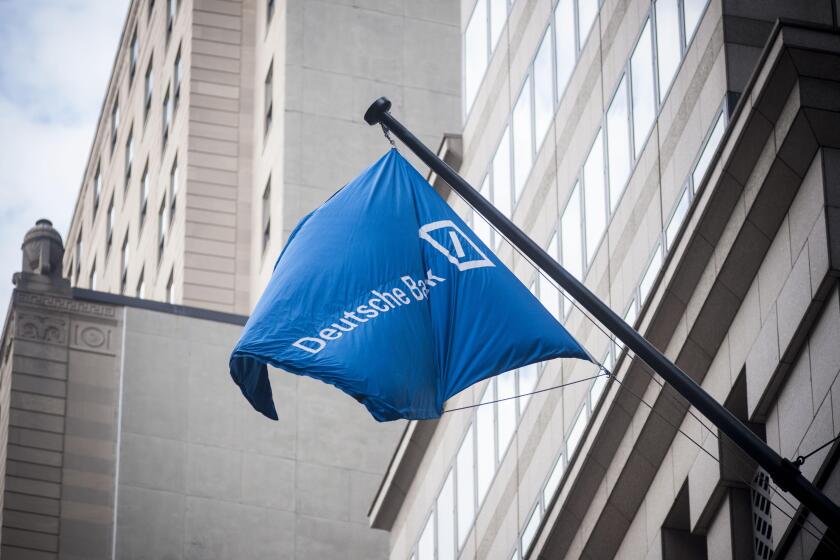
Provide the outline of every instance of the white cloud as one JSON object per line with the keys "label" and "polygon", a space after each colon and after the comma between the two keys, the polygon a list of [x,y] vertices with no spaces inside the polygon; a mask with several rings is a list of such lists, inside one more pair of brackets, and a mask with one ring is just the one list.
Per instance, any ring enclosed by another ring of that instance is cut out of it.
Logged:
{"label": "white cloud", "polygon": [[66,235],[88,155],[128,5],[128,0],[33,0],[0,1],[0,202],[0,309],[3,318],[12,287],[11,276],[21,265],[20,243],[26,231],[41,217],[50,218],[62,236]]}

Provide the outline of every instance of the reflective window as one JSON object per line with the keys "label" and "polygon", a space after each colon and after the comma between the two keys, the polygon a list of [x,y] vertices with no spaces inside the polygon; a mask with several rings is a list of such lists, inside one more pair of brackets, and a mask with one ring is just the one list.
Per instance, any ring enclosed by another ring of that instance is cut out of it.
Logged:
{"label": "reflective window", "polygon": [[707,3],[707,0],[684,0],[683,10],[684,10],[685,35],[687,43],[691,41],[695,32]]}
{"label": "reflective window", "polygon": [[496,456],[495,447],[494,418],[494,405],[485,404],[495,400],[494,391],[494,384],[491,380],[488,384],[480,402],[485,406],[479,406],[476,411],[476,444],[477,456],[476,460],[477,470],[477,494],[478,504],[482,503],[492,481],[495,471]]}
{"label": "reflective window", "polygon": [[[507,4],[508,0],[489,0],[490,4],[490,32],[491,50],[494,48],[498,41],[505,23],[507,16]],[[479,0],[479,3],[483,3],[484,0]]]}
{"label": "reflective window", "polygon": [[640,301],[644,302],[649,294],[659,271],[662,265],[662,252],[660,247],[658,244],[652,258],[642,278],[640,285]]}
{"label": "reflective window", "polygon": [[498,425],[498,460],[501,462],[516,429],[517,422],[516,411],[516,400],[512,398],[516,396],[516,370],[511,370],[496,377],[497,387],[497,399],[510,399],[505,401],[497,403]]}
{"label": "reflective window", "polygon": [[[492,242],[492,233],[491,226],[482,215],[475,211],[473,211],[473,230],[479,238],[488,248],[493,247]],[[480,194],[486,199],[490,200],[490,187],[489,174],[484,180],[479,190]]]}
{"label": "reflective window", "polygon": [[603,141],[601,131],[599,131],[584,165],[583,176],[586,234],[586,251],[587,263],[591,262],[602,238],[606,227],[607,210],[606,191],[604,172]]}
{"label": "reflective window", "polygon": [[692,183],[696,192],[707,170],[712,158],[720,143],[725,129],[725,121],[723,117],[723,113],[720,113],[702,151],[692,174]]}
{"label": "reflective window", "polygon": [[635,155],[639,155],[653,123],[656,112],[656,101],[654,91],[653,57],[650,24],[649,19],[644,27],[637,45],[631,57],[632,102],[633,116]]}
{"label": "reflective window", "polygon": [[591,407],[596,406],[607,384],[609,378],[605,375],[602,375],[594,380],[592,385],[590,389],[590,401]]}
{"label": "reflective window", "polygon": [[513,132],[514,178],[515,193],[514,200],[518,201],[526,180],[531,169],[533,153],[532,144],[532,130],[530,89],[531,81],[529,76],[525,82],[513,110],[512,121]]}
{"label": "reflective window", "polygon": [[587,38],[591,27],[597,15],[598,9],[598,4],[599,0],[578,0],[578,23],[580,38],[580,48],[582,49]]}
{"label": "reflective window", "polygon": [[660,101],[662,100],[667,92],[680,64],[681,56],[679,9],[678,0],[657,0],[655,5],[656,25],[657,57]]}
{"label": "reflective window", "polygon": [[580,443],[582,437],[586,426],[587,420],[586,408],[584,406],[577,416],[573,424],[572,428],[567,437],[567,456],[571,456],[575,451]]}
{"label": "reflective window", "polygon": [[523,531],[521,538],[521,548],[522,556],[525,557],[536,535],[541,519],[541,511],[538,503],[530,516]]}
{"label": "reflective window", "polygon": [[524,396],[519,397],[520,411],[524,411],[530,399],[530,395],[527,393],[531,393],[535,390],[538,378],[538,364],[530,364],[519,369],[519,394]]}
{"label": "reflective window", "polygon": [[[548,278],[545,274],[538,274],[539,292],[539,299],[548,311],[556,318],[560,319],[560,295],[558,289]],[[557,234],[555,233],[552,238],[547,249],[548,254],[553,258],[557,260],[557,249],[558,243]]]}
{"label": "reflective window", "polygon": [[536,144],[538,148],[542,143],[552,118],[554,106],[552,60],[552,49],[550,28],[545,34],[534,61],[534,114]]}
{"label": "reflective window", "polygon": [[455,554],[455,511],[454,480],[453,471],[451,469],[441,490],[437,500],[437,544],[438,560],[454,560]]}
{"label": "reflective window", "polygon": [[578,279],[582,278],[582,230],[579,184],[575,184],[561,219],[561,232],[562,264],[565,269]]}
{"label": "reflective window", "polygon": [[421,535],[417,545],[417,560],[434,560],[435,551],[434,534],[434,515],[430,515]]}
{"label": "reflective window", "polygon": [[621,80],[606,115],[608,151],[610,202],[610,210],[614,211],[623,192],[630,174],[632,157],[631,152],[627,84],[627,79],[625,75]]}
{"label": "reflective window", "polygon": [[487,13],[486,2],[479,0],[467,25],[464,38],[465,58],[464,80],[465,86],[465,99],[467,112],[471,108],[483,77],[488,61]]}
{"label": "reflective window", "polygon": [[669,251],[672,247],[676,236],[684,220],[688,210],[690,201],[689,194],[690,196],[689,190],[686,188],[683,192],[678,202],[674,212],[665,230],[665,236],[666,246]]}
{"label": "reflective window", "polygon": [[574,68],[576,57],[574,13],[574,5],[573,0],[559,0],[554,15],[557,85],[558,97],[562,96]]}
{"label": "reflective window", "polygon": [[[493,203],[505,216],[510,217],[512,210],[511,170],[510,141],[509,128],[506,128],[498,147],[492,163],[493,195]],[[501,236],[498,236],[497,242],[501,241]]]}
{"label": "reflective window", "polygon": [[558,458],[547,480],[543,493],[543,500],[546,505],[547,506],[553,497],[559,485],[565,470],[564,460],[564,456],[561,454]]}
{"label": "reflective window", "polygon": [[471,426],[467,432],[457,456],[456,462],[457,474],[457,506],[458,550],[462,548],[472,526],[475,515],[475,498],[474,447],[473,427]]}

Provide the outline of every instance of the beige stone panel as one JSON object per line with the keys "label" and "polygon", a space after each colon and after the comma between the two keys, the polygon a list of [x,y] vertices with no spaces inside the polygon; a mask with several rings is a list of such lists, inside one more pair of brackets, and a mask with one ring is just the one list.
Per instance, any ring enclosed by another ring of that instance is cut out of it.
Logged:
{"label": "beige stone panel", "polygon": [[231,258],[235,258],[235,247],[232,243],[191,237],[185,238],[185,253],[196,253],[200,254]]}
{"label": "beige stone panel", "polygon": [[220,272],[205,270],[197,270],[190,268],[185,268],[182,282],[191,284],[224,289],[232,289],[235,287],[234,282],[234,276],[229,273]]}

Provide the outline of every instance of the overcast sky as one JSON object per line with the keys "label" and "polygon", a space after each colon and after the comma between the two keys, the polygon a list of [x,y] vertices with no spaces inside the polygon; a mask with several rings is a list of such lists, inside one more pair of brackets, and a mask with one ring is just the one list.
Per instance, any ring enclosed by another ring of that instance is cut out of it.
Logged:
{"label": "overcast sky", "polygon": [[0,0],[0,314],[0,322],[4,320],[12,288],[11,276],[21,265],[20,243],[26,231],[41,217],[50,218],[60,233],[65,237],[79,188],[127,9],[128,0]]}

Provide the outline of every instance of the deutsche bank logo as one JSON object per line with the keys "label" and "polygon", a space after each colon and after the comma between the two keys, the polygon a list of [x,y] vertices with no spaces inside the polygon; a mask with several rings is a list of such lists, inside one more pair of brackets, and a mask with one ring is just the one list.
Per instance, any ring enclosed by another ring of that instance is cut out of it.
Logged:
{"label": "deutsche bank logo", "polygon": [[443,220],[426,224],[419,229],[419,237],[427,241],[461,271],[477,268],[495,266],[472,240],[462,232],[460,228],[450,220]]}

